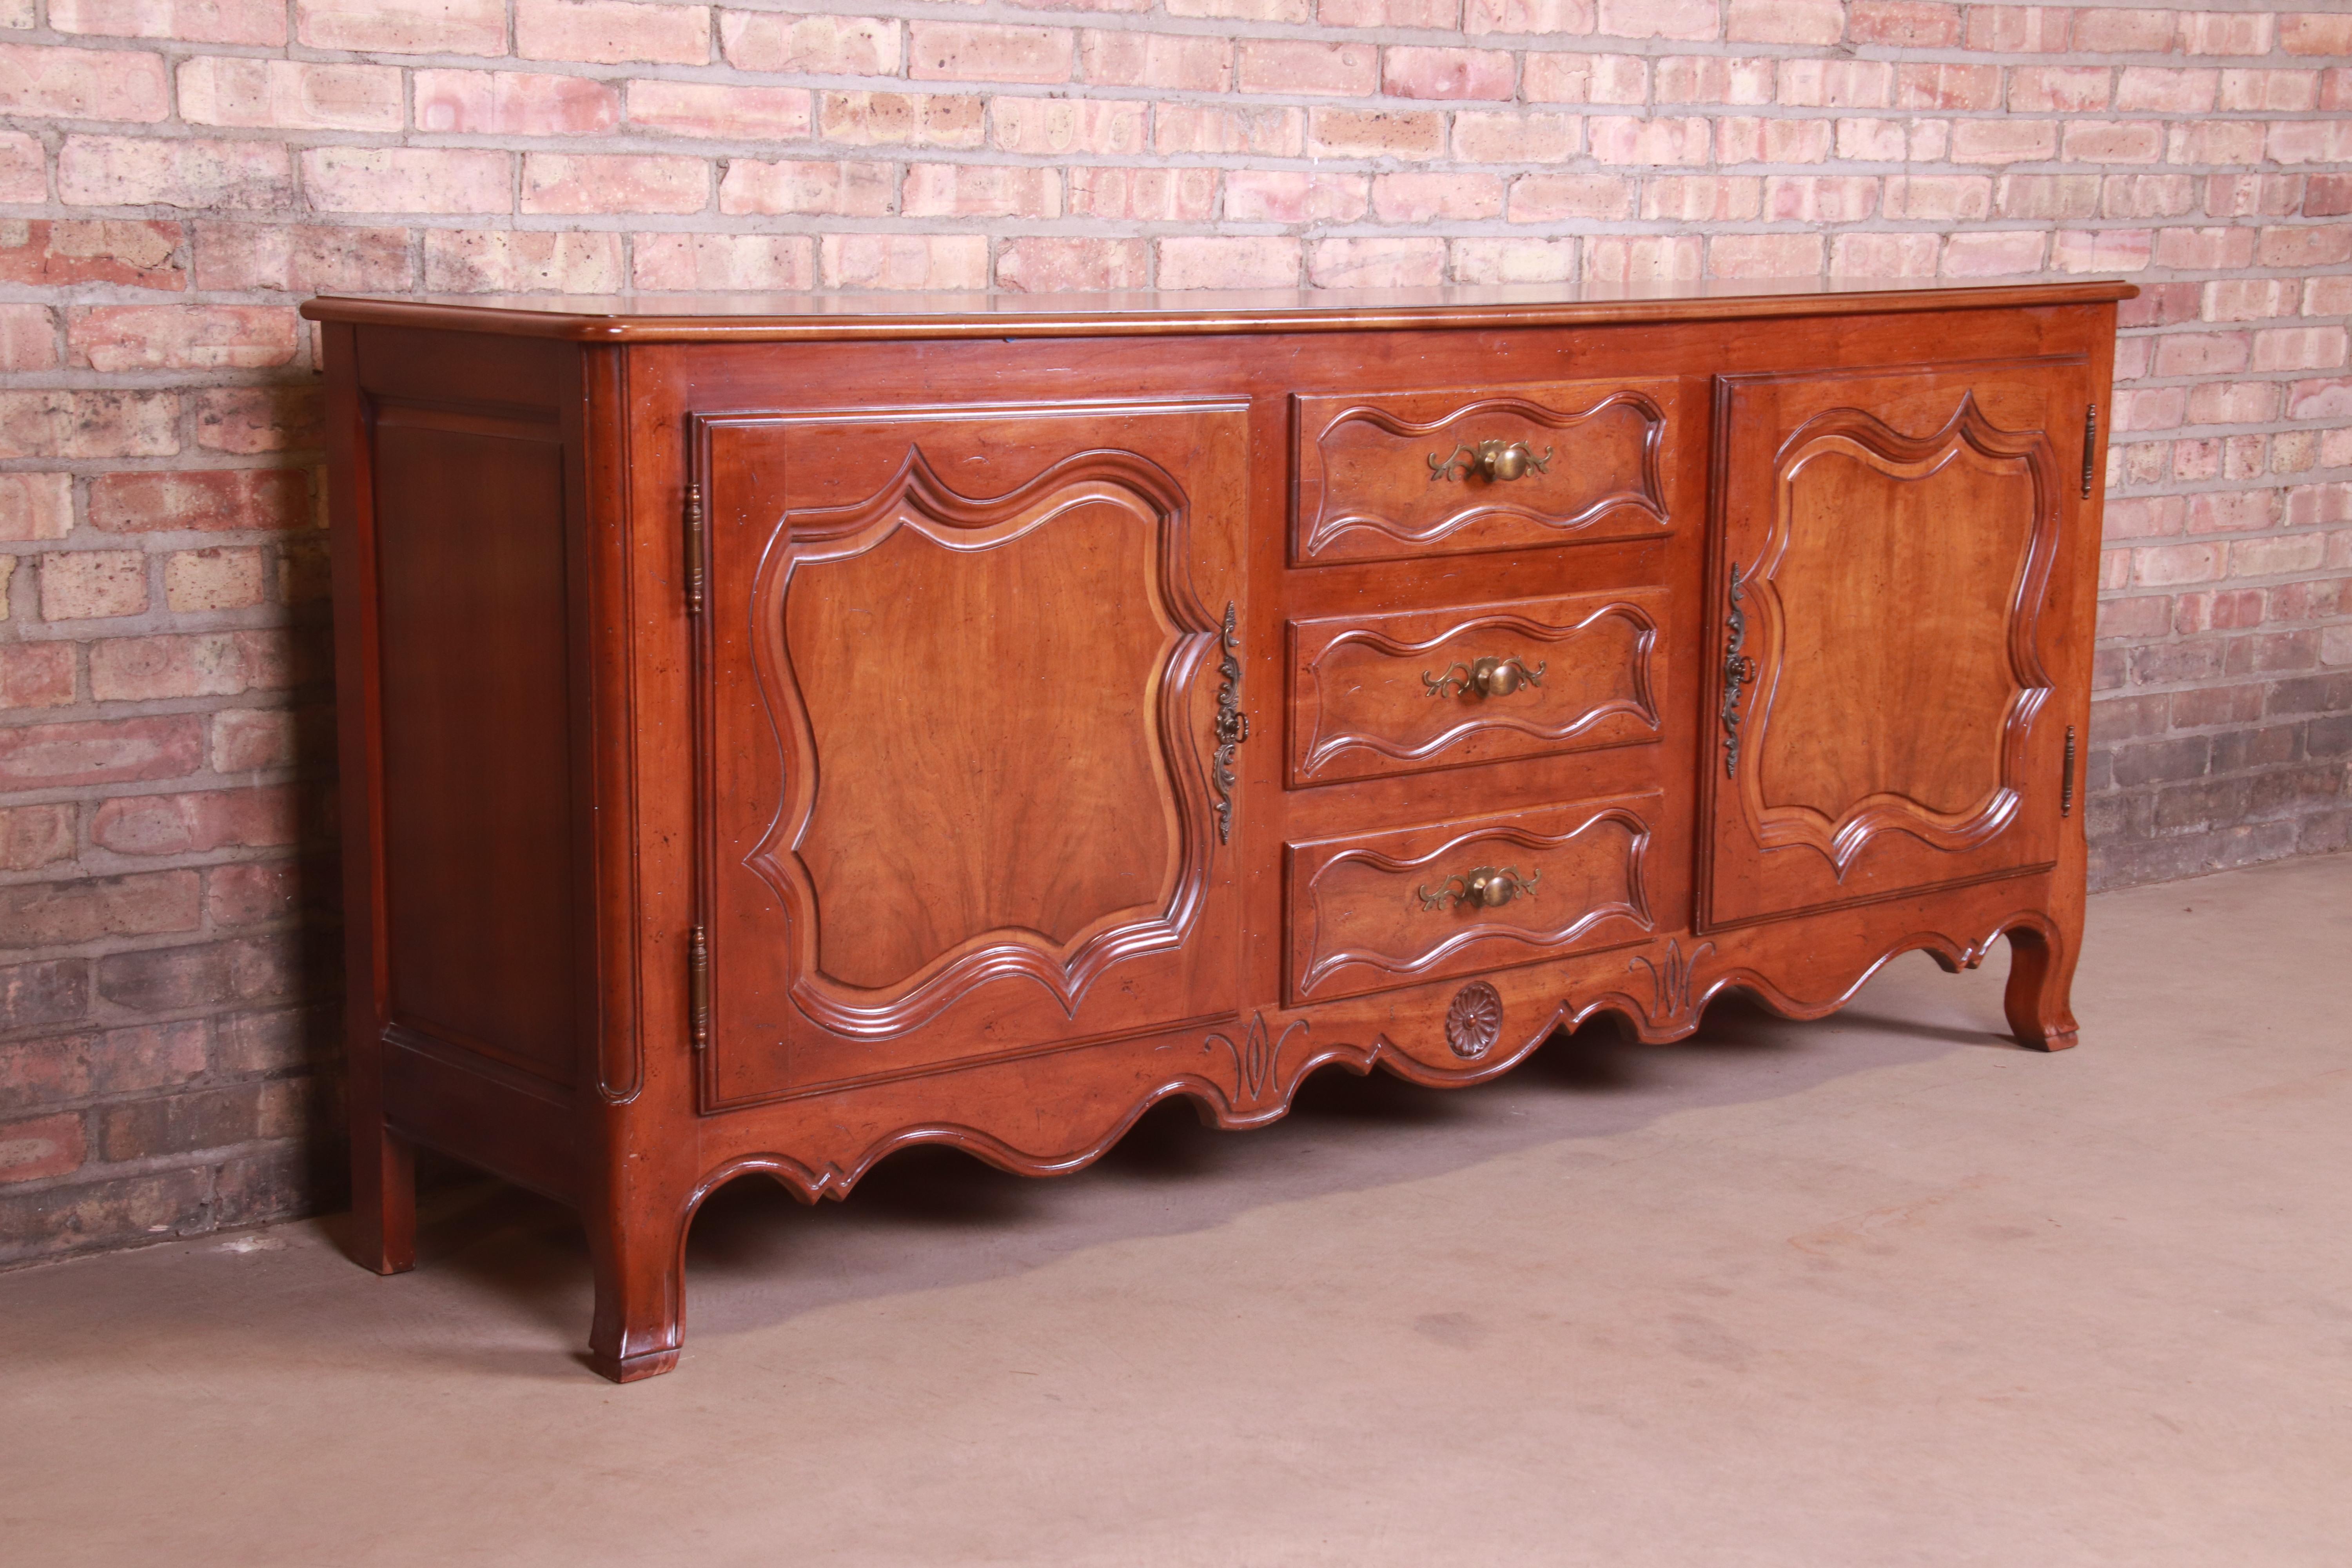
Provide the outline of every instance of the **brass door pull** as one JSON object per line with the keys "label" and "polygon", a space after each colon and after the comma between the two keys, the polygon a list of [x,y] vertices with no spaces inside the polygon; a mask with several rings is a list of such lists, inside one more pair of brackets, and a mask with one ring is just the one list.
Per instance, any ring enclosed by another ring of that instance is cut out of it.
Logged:
{"label": "brass door pull", "polygon": [[1475,445],[1460,444],[1448,455],[1429,454],[1427,458],[1432,482],[1442,479],[1465,481],[1475,474],[1495,481],[1515,481],[1529,472],[1545,473],[1555,451],[1550,446],[1538,458],[1526,443],[1490,438]]}
{"label": "brass door pull", "polygon": [[1434,676],[1425,671],[1420,676],[1433,697],[1465,696],[1496,697],[1508,696],[1524,685],[1539,686],[1548,665],[1548,660],[1530,668],[1516,658],[1501,658],[1486,656],[1471,664],[1455,663],[1442,675]]}
{"label": "brass door pull", "polygon": [[1440,909],[1450,903],[1482,908],[1500,907],[1519,895],[1532,896],[1541,875],[1540,870],[1523,877],[1513,868],[1481,867],[1465,875],[1449,876],[1433,892],[1426,885],[1415,889],[1424,911]]}

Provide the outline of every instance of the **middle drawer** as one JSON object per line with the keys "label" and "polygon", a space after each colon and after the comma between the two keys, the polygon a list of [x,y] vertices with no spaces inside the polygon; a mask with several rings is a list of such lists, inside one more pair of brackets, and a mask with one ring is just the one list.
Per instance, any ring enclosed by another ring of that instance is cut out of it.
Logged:
{"label": "middle drawer", "polygon": [[1665,695],[1662,635],[1668,594],[1659,587],[1404,613],[1342,616],[1297,621],[1290,625],[1289,783],[1295,787],[1658,740]]}

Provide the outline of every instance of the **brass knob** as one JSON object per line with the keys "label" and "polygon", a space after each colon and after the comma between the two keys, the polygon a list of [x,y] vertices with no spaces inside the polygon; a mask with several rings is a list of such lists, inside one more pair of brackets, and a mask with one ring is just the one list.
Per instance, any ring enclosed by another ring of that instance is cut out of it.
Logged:
{"label": "brass knob", "polygon": [[1479,867],[1469,873],[1450,876],[1433,891],[1425,885],[1415,890],[1424,910],[1439,909],[1450,902],[1478,908],[1497,908],[1522,895],[1532,897],[1542,874],[1538,871],[1521,877],[1515,868]]}
{"label": "brass knob", "polygon": [[1442,676],[1423,671],[1421,677],[1433,697],[1476,695],[1482,697],[1508,697],[1525,685],[1540,685],[1549,661],[1529,668],[1517,658],[1487,656],[1469,664],[1455,663]]}
{"label": "brass knob", "polygon": [[1495,481],[1509,482],[1521,479],[1529,472],[1544,473],[1554,454],[1550,447],[1538,458],[1528,444],[1490,437],[1473,446],[1460,443],[1450,455],[1429,454],[1427,459],[1432,479],[1465,480],[1475,474]]}

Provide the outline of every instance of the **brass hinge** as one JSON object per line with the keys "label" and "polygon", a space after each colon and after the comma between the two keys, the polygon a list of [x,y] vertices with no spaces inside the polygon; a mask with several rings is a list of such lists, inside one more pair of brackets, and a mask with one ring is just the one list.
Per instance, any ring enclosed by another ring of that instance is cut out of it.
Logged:
{"label": "brass hinge", "polygon": [[2070,816],[2074,799],[2077,753],[2075,727],[2070,725],[2065,732],[2062,796],[2062,817]]}
{"label": "brass hinge", "polygon": [[2084,452],[2080,492],[2083,499],[2089,499],[2093,492],[2097,455],[2098,405],[2093,402],[2086,406],[2084,442]]}
{"label": "brass hinge", "polygon": [[698,1052],[708,1046],[710,997],[709,957],[705,928],[698,923],[691,931],[688,959],[689,975],[689,1036],[692,1047]]}
{"label": "brass hinge", "polygon": [[701,616],[705,606],[707,547],[701,489],[698,483],[687,487],[685,507],[685,550],[687,582],[687,605],[689,615]]}

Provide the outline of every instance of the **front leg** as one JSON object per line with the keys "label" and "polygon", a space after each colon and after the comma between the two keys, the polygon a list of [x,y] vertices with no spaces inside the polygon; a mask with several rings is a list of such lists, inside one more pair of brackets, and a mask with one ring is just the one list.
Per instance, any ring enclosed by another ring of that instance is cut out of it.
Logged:
{"label": "front leg", "polygon": [[591,1215],[587,1220],[596,1295],[588,1360],[593,1371],[618,1384],[656,1376],[675,1368],[682,1343],[685,1216],[642,1203],[635,1214]]}
{"label": "front leg", "polygon": [[2071,985],[2080,944],[2055,932],[2031,926],[2018,926],[2007,931],[2011,952],[2011,963],[2004,997],[2005,1013],[2012,1032],[2021,1044],[2050,1051],[2068,1048],[2077,1044],[2077,1024],[2071,1011]]}

